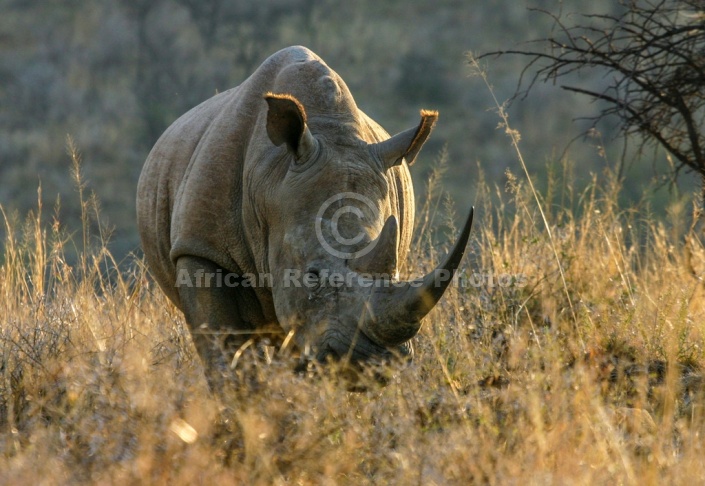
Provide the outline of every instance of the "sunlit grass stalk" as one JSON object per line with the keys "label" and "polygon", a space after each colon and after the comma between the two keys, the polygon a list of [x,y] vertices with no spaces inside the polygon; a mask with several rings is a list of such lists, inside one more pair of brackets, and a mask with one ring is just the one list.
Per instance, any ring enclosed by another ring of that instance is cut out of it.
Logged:
{"label": "sunlit grass stalk", "polygon": [[81,274],[84,278],[88,274],[88,270],[86,258],[89,251],[90,226],[89,221],[89,201],[85,198],[84,193],[86,186],[83,176],[81,156],[72,137],[67,134],[66,141],[67,152],[71,160],[71,173],[75,187],[78,192],[78,201],[80,205],[81,217],[81,246],[79,251],[81,267]]}
{"label": "sunlit grass stalk", "polygon": [[501,120],[506,133],[510,139],[514,150],[523,170],[540,214],[559,270],[565,294],[571,313],[573,322],[582,350],[586,350],[585,343],[568,287],[562,263],[557,250],[550,225],[543,208],[543,205],[534,185],[523,156],[519,147],[520,136],[518,131],[511,128],[504,104],[499,102],[485,71],[480,65],[476,57],[469,53],[468,60],[475,73],[480,76],[488,90],[497,109],[497,113]]}

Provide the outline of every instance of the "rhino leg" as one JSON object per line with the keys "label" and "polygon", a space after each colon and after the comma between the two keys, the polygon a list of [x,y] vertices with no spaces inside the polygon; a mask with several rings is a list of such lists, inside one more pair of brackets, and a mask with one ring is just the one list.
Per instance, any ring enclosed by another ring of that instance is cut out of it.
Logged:
{"label": "rhino leg", "polygon": [[211,261],[195,257],[182,257],[177,260],[178,290],[181,305],[194,343],[204,366],[209,385],[212,391],[221,390],[224,377],[228,374],[230,361],[233,355],[251,336],[247,331],[253,329],[252,325],[243,321],[239,314],[237,289],[218,284],[214,276],[223,270]]}

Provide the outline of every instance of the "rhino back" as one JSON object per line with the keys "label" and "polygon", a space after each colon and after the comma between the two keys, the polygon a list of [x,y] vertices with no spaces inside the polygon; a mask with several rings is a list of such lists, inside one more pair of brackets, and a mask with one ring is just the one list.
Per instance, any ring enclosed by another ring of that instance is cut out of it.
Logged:
{"label": "rhino back", "polygon": [[246,80],[239,86],[214,96],[189,111],[176,120],[157,141],[147,158],[138,183],[137,198],[138,227],[146,260],[156,280],[171,300],[179,307],[176,283],[175,263],[179,256],[190,255],[209,259],[230,272],[257,272],[248,246],[242,224],[242,178],[244,159],[254,129],[266,106],[262,98],[263,94],[272,89],[278,72],[292,63],[319,58],[305,48],[286,48],[272,55]]}
{"label": "rhino back", "polygon": [[172,212],[176,196],[192,157],[204,134],[218,113],[223,100],[231,96],[229,91],[213,97],[184,114],[178,119],[164,132],[150,152],[146,161],[139,179],[137,191],[137,221],[145,257],[152,273],[169,298],[178,305],[178,299],[175,289],[175,270],[169,256],[172,244],[171,240]]}

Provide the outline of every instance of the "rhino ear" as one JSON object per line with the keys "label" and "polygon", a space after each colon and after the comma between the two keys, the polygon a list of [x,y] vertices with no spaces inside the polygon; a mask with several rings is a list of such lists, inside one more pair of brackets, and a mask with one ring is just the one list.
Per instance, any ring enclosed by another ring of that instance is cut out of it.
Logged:
{"label": "rhino ear", "polygon": [[314,150],[316,143],[306,124],[306,113],[300,102],[294,96],[283,94],[266,93],[265,98],[268,104],[267,123],[267,133],[271,141],[277,146],[285,143],[291,152],[299,159],[303,158]]}
{"label": "rhino ear", "polygon": [[438,111],[421,110],[421,122],[417,127],[409,129],[394,136],[385,141],[372,144],[371,149],[376,152],[386,168],[389,168],[401,164],[402,160],[406,160],[407,164],[411,166],[431,132],[438,118]]}

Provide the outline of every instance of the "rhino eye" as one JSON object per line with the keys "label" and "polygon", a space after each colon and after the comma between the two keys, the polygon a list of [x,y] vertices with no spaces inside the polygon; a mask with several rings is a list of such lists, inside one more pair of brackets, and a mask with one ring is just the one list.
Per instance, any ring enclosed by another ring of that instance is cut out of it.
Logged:
{"label": "rhino eye", "polygon": [[308,269],[303,277],[303,282],[304,286],[310,289],[317,288],[320,284],[320,277],[318,269]]}

